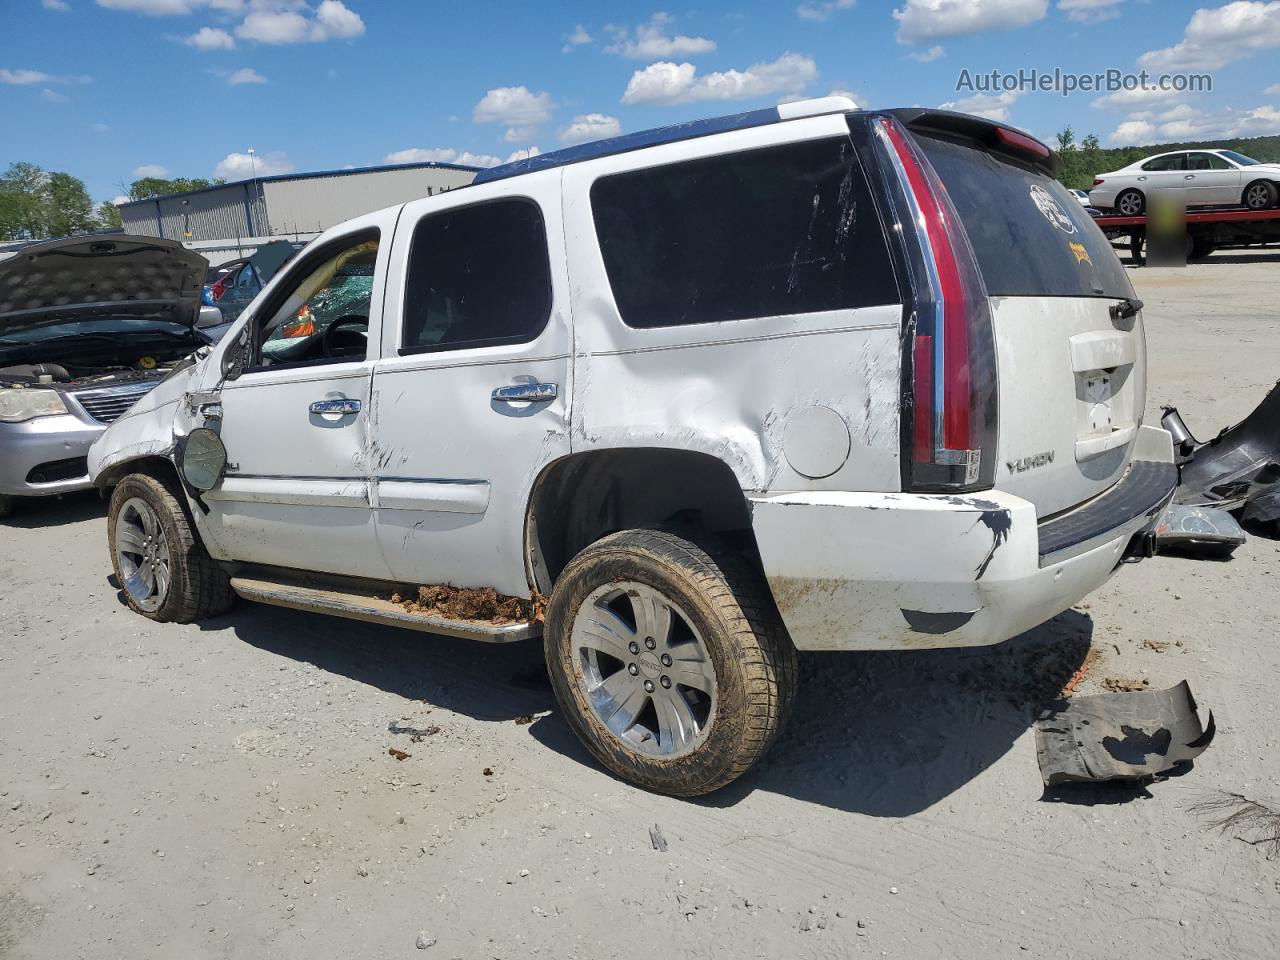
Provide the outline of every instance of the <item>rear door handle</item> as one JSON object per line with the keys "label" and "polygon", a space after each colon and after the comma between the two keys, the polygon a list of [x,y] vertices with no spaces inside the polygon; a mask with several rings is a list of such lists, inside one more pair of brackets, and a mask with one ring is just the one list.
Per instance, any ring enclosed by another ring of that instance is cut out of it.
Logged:
{"label": "rear door handle", "polygon": [[361,402],[357,399],[340,398],[313,402],[309,405],[309,413],[323,415],[350,415],[359,413],[361,409]]}
{"label": "rear door handle", "polygon": [[554,383],[533,382],[495,388],[491,393],[491,397],[494,401],[503,402],[536,402],[554,400],[558,395],[558,385]]}

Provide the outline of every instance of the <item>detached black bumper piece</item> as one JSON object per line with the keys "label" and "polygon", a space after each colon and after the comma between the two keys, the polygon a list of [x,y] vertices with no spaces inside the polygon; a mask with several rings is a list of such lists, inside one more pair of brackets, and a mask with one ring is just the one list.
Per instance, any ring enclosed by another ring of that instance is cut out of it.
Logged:
{"label": "detached black bumper piece", "polygon": [[1046,786],[1076,782],[1121,781],[1144,781],[1166,773],[1183,771],[1207,748],[1216,733],[1212,713],[1203,725],[1187,681],[1167,690],[1096,695],[1055,702],[1044,711],[1035,723],[1037,754],[1043,781]]}

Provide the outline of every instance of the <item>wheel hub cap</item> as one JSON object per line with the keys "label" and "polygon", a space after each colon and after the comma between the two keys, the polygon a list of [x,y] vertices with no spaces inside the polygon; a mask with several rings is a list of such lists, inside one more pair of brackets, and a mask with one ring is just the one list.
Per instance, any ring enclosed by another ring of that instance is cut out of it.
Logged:
{"label": "wheel hub cap", "polygon": [[578,680],[597,719],[627,747],[643,754],[672,758],[689,753],[701,743],[713,721],[717,700],[717,682],[707,646],[685,613],[656,588],[637,582],[617,582],[598,588],[582,603],[573,626],[572,639],[578,670]]}
{"label": "wheel hub cap", "polygon": [[122,507],[116,521],[114,547],[124,590],[138,607],[150,613],[159,608],[166,598],[171,580],[171,561],[169,549],[157,514],[147,502],[139,498],[131,498]]}

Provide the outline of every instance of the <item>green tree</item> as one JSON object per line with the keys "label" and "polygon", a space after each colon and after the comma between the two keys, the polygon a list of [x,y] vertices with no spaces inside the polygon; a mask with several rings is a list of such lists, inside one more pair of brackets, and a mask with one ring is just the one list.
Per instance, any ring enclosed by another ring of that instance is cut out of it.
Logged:
{"label": "green tree", "polygon": [[24,162],[17,162],[10,165],[0,178],[0,237],[7,239],[40,238],[46,236],[44,194],[49,181],[49,175],[37,165]]}
{"label": "green tree", "polygon": [[1058,154],[1065,155],[1075,149],[1075,135],[1072,126],[1069,125],[1056,135],[1056,139],[1058,144]]}
{"label": "green tree", "polygon": [[117,206],[110,201],[104,201],[98,206],[97,217],[99,223],[102,228],[119,228],[123,226],[120,212]]}
{"label": "green tree", "polygon": [[44,220],[45,235],[52,237],[64,237],[93,230],[99,226],[94,214],[94,208],[83,181],[65,172],[54,172],[49,175],[43,192]]}
{"label": "green tree", "polygon": [[182,178],[166,179],[154,177],[147,177],[133,181],[126,190],[130,200],[140,200],[197,190],[205,189],[225,183],[221,178],[210,179],[202,178]]}

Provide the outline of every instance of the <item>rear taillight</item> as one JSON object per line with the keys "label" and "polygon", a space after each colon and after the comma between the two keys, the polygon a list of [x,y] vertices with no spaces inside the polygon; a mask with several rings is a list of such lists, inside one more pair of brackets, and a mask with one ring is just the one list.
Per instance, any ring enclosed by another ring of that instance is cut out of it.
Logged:
{"label": "rear taillight", "polygon": [[993,485],[997,439],[996,368],[991,315],[986,291],[964,228],[942,182],[915,143],[912,135],[895,119],[883,116],[875,121],[876,134],[899,181],[902,200],[919,246],[914,322],[907,331],[910,349],[903,352],[910,360],[908,402],[903,408],[904,435],[910,438],[910,469],[905,479],[912,490],[977,490]]}
{"label": "rear taillight", "polygon": [[1105,182],[1103,178],[1095,178],[1093,184],[1094,188],[1101,185]]}

